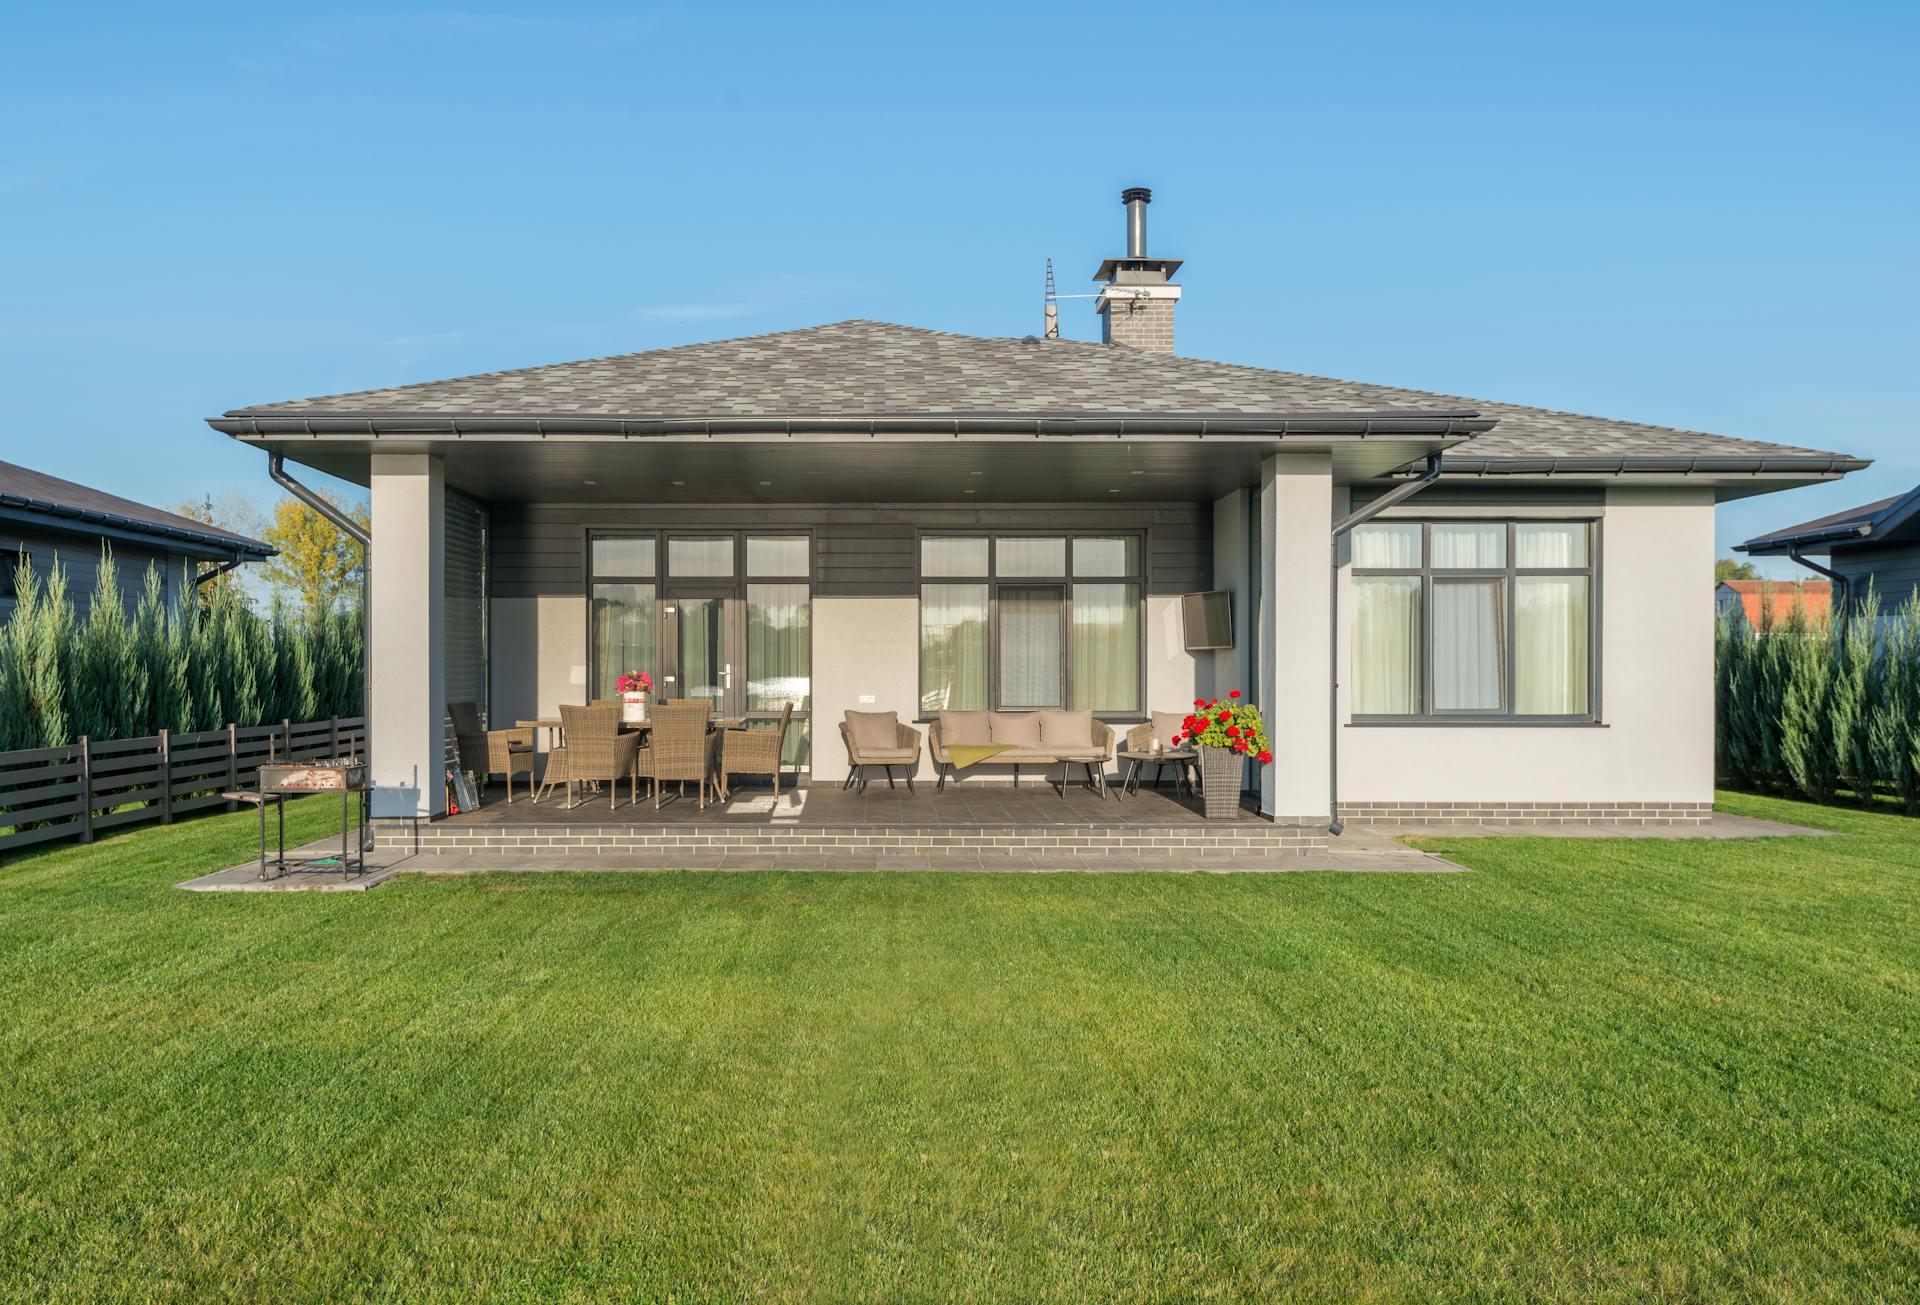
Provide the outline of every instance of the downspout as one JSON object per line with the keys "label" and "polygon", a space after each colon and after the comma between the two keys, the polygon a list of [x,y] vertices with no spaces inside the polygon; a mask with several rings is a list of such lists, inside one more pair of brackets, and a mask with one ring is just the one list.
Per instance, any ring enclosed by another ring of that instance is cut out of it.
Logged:
{"label": "downspout", "polygon": [[1331,534],[1329,601],[1329,833],[1338,837],[1344,829],[1339,806],[1339,713],[1338,709],[1339,659],[1338,547],[1341,539],[1355,528],[1416,494],[1434,482],[1442,472],[1442,457],[1438,452],[1428,455],[1426,468],[1416,477],[1397,485],[1386,493],[1335,522]]}
{"label": "downspout", "polygon": [[249,559],[239,554],[231,559],[219,564],[212,569],[194,574],[191,583],[193,588],[197,589],[206,583],[232,571],[245,563]]}
{"label": "downspout", "polygon": [[1833,586],[1834,608],[1844,629],[1850,618],[1850,583],[1847,577],[1829,568],[1808,560],[1797,547],[1789,549],[1789,556],[1796,563],[1830,580]]}
{"label": "downspout", "polygon": [[[363,718],[366,734],[365,759],[370,767],[372,730],[371,713],[371,680],[372,652],[370,634],[371,609],[370,605],[371,543],[370,531],[364,528],[322,495],[302,484],[285,472],[283,455],[269,452],[269,475],[273,481],[338,528],[363,548],[362,603],[363,635]],[[367,831],[363,831],[363,841],[367,836]]]}

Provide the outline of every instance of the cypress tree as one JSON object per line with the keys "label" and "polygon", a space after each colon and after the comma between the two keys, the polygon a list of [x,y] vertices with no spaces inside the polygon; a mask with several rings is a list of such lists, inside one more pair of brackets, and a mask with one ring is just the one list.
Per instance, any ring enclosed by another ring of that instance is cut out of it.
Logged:
{"label": "cypress tree", "polygon": [[1831,715],[1836,770],[1864,805],[1871,806],[1875,800],[1877,765],[1871,740],[1873,712],[1882,691],[1883,666],[1877,654],[1879,602],[1870,584],[1864,600],[1849,617],[1829,619],[1831,657],[1834,664]]}
{"label": "cypress tree", "polygon": [[1831,802],[1839,781],[1838,755],[1834,743],[1833,703],[1835,662],[1828,630],[1810,623],[1797,603],[1790,618],[1769,641],[1784,644],[1780,701],[1780,758],[1793,785],[1806,797],[1817,802]]}
{"label": "cypress tree", "polygon": [[1892,787],[1909,815],[1920,815],[1920,590],[1916,590],[1884,624],[1881,634],[1881,691],[1870,712],[1869,737],[1877,778]]}
{"label": "cypress tree", "polygon": [[56,553],[35,609],[26,664],[32,719],[24,747],[52,747],[68,743],[71,737],[65,685],[67,666],[66,650],[72,645],[74,622],[72,605],[67,591],[67,571]]}
{"label": "cypress tree", "polygon": [[38,579],[24,551],[16,558],[14,570],[16,605],[6,627],[0,630],[0,751],[29,748],[36,737],[34,679],[32,672],[33,640],[41,597]]}

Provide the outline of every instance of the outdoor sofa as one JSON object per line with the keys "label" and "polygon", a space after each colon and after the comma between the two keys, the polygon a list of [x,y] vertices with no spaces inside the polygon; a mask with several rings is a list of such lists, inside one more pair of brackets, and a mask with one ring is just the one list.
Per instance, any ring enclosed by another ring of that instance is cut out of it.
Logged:
{"label": "outdoor sofa", "polygon": [[[1095,719],[1090,711],[1041,710],[1028,712],[941,711],[928,730],[929,752],[939,772],[938,790],[943,790],[949,774],[970,764],[1013,764],[1013,783],[1018,786],[1020,765],[1063,766],[1060,791],[1064,798],[1072,766],[1081,765],[1087,768],[1089,784],[1104,797],[1107,766],[1113,759],[1114,732],[1111,726]],[[1000,749],[985,758],[962,750],[986,747]]]}

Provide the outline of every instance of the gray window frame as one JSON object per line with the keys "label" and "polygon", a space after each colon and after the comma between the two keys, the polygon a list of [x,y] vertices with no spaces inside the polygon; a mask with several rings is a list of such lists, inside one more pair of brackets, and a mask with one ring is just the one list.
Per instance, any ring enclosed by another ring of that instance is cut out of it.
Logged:
{"label": "gray window frame", "polygon": [[[988,707],[989,711],[1067,710],[1073,696],[1071,678],[1073,589],[1076,582],[1126,584],[1135,586],[1137,616],[1136,679],[1141,705],[1136,711],[1094,711],[1095,719],[1110,722],[1133,722],[1145,719],[1148,698],[1147,673],[1149,537],[1145,530],[1086,528],[1069,529],[916,527],[914,538],[916,621],[916,674],[914,696],[918,723],[933,719],[919,712],[923,648],[918,610],[928,584],[984,584],[988,594]],[[1063,703],[1057,707],[1006,707],[1002,705],[999,649],[1001,588],[1060,587],[1060,684]],[[999,539],[1064,539],[1065,576],[999,576]],[[983,538],[989,541],[986,575],[928,576],[923,572],[925,538]],[[1134,571],[1120,576],[1074,576],[1074,542],[1080,538],[1134,540]]]}
{"label": "gray window frame", "polygon": [[[583,530],[585,585],[587,604],[585,657],[589,695],[600,677],[593,631],[592,600],[596,583],[648,583],[653,586],[656,605],[657,671],[664,675],[670,637],[677,633],[661,608],[673,599],[668,590],[676,587],[687,593],[706,588],[727,593],[734,644],[730,657],[741,667],[743,686],[747,675],[746,608],[749,586],[754,583],[805,584],[808,590],[810,679],[817,675],[817,627],[812,620],[812,603],[820,594],[820,553],[815,530],[806,527],[674,526],[625,527],[596,525]],[[706,539],[732,537],[734,565],[732,576],[673,576],[670,572],[668,540],[675,537]],[[602,538],[651,538],[655,541],[654,570],[650,577],[602,575],[593,570],[592,541]],[[748,538],[805,538],[808,558],[806,574],[775,576],[749,572]],[[805,760],[794,769],[799,772],[811,771],[813,711],[796,709],[790,719],[803,730]],[[747,709],[742,689],[742,715],[747,721],[778,720],[778,712]],[[656,700],[667,696],[663,685],[656,683]]]}
{"label": "gray window frame", "polygon": [[[1601,603],[1602,525],[1599,519],[1557,518],[1438,517],[1414,519],[1394,516],[1378,518],[1381,525],[1417,525],[1421,527],[1420,567],[1411,568],[1348,567],[1352,578],[1383,576],[1417,577],[1420,581],[1421,618],[1420,647],[1421,712],[1401,715],[1349,713],[1354,725],[1537,726],[1599,725],[1602,721]],[[1575,714],[1517,714],[1514,709],[1518,641],[1514,637],[1518,581],[1521,577],[1586,577],[1588,586],[1588,711]],[[1434,710],[1433,598],[1435,583],[1450,580],[1497,580],[1502,583],[1505,621],[1502,675],[1502,705],[1496,712],[1478,709],[1438,711]],[[1500,525],[1505,527],[1504,568],[1434,568],[1432,532],[1436,525]],[[1524,525],[1580,526],[1587,531],[1587,565],[1567,568],[1520,567],[1517,563],[1517,527]],[[1346,674],[1351,679],[1352,604],[1348,604],[1348,648]]]}

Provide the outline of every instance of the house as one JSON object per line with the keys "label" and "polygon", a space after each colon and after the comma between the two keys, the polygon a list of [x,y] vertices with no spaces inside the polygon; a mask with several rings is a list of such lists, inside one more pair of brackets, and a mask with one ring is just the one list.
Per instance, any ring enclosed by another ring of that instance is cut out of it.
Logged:
{"label": "house", "polygon": [[1751,629],[1783,625],[1797,608],[1809,622],[1819,622],[1827,616],[1831,607],[1831,585],[1825,581],[1778,582],[1763,580],[1730,580],[1718,582],[1715,589],[1716,612]]}
{"label": "house", "polygon": [[15,563],[23,552],[43,579],[57,555],[64,567],[76,614],[86,615],[104,545],[111,548],[123,597],[130,610],[140,601],[149,564],[158,565],[170,604],[179,602],[193,575],[205,576],[274,554],[270,545],[207,524],[10,463],[0,462],[0,601],[0,621],[11,615],[15,602]]}
{"label": "house", "polygon": [[[1258,812],[1312,846],[1349,821],[1402,817],[1702,821],[1713,795],[1713,620],[1696,587],[1712,564],[1716,502],[1832,480],[1867,464],[1849,455],[1179,356],[1175,349],[1178,260],[1147,254],[1145,191],[1128,191],[1128,251],[1099,265],[1101,344],[1031,336],[984,338],[864,321],[230,410],[210,425],[267,453],[371,488],[372,767],[377,821],[421,832],[443,811],[438,768],[448,681],[485,682],[497,723],[606,695],[621,670],[650,669],[671,696],[702,696],[749,715],[798,699],[810,746],[795,755],[817,788],[848,773],[837,726],[847,710],[894,710],[907,723],[945,708],[1086,708],[1122,724],[1239,688],[1265,712],[1276,760],[1258,770]],[[1183,594],[1229,593],[1233,646],[1190,651],[1182,623]]]}
{"label": "house", "polygon": [[[1883,611],[1901,606],[1920,588],[1920,486],[1908,492],[1762,535],[1735,546],[1737,550],[1753,556],[1787,556],[1830,578],[1839,589],[1843,611],[1860,603],[1870,588],[1878,596]],[[1829,558],[1825,566],[1805,561],[1808,554]]]}

